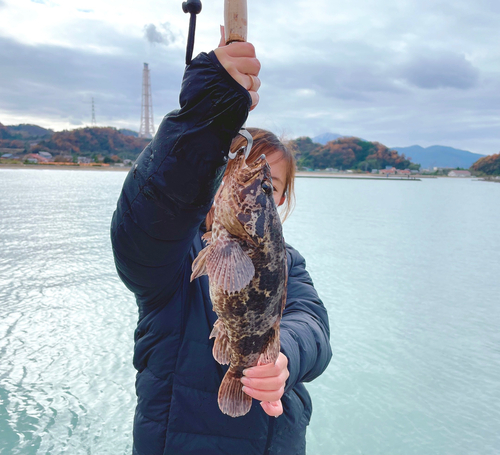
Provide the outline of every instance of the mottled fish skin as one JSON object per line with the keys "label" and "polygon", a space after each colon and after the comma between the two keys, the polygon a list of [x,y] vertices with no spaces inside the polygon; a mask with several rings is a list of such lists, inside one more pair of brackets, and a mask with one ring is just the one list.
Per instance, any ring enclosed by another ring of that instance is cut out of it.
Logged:
{"label": "mottled fish skin", "polygon": [[[286,255],[281,223],[274,200],[270,167],[263,155],[249,166],[245,166],[244,158],[242,154],[236,156],[237,168],[226,180],[216,200],[214,218],[209,246],[202,251],[193,265],[193,279],[205,273],[209,275],[210,295],[214,310],[219,318],[210,337],[215,337],[214,356],[221,364],[230,361],[230,367],[219,389],[219,406],[223,412],[234,417],[246,414],[250,410],[252,399],[241,391],[241,380],[243,369],[261,364],[274,363],[279,355],[279,325],[286,297]],[[237,278],[229,279],[222,271],[230,259],[238,263],[229,267],[229,272]],[[251,263],[245,264],[246,257],[250,258]],[[252,264],[254,271],[251,275]]]}

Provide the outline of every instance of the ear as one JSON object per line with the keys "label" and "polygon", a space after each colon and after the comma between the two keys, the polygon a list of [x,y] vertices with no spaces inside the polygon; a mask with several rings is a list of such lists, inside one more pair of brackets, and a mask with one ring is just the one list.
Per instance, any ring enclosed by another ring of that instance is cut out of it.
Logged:
{"label": "ear", "polygon": [[279,206],[283,205],[286,200],[286,197],[287,196],[283,195],[280,200],[278,204],[278,206]]}

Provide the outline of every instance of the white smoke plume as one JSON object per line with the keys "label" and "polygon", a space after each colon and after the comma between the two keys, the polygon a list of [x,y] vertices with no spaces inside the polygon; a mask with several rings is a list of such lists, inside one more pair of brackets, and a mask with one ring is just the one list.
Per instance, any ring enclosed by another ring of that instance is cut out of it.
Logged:
{"label": "white smoke plume", "polygon": [[163,23],[157,28],[155,24],[149,24],[144,27],[144,36],[149,43],[154,44],[160,44],[167,45],[171,44],[175,42],[176,38],[174,34],[171,30],[171,25],[167,22]]}

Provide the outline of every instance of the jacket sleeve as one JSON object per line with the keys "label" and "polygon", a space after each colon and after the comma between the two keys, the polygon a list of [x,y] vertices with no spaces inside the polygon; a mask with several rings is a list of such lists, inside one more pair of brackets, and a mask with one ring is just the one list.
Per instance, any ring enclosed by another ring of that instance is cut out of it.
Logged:
{"label": "jacket sleeve", "polygon": [[321,374],[327,367],[332,355],[330,344],[330,332],[327,312],[313,285],[311,278],[305,268],[305,259],[294,249],[287,244],[289,272],[287,288],[287,299],[280,327],[281,351],[288,357],[288,367],[290,375],[286,385],[285,392],[290,391],[298,382],[310,382]]}
{"label": "jacket sleeve", "polygon": [[225,170],[230,143],[246,120],[251,103],[250,94],[230,76],[212,52],[199,54],[186,69],[180,93],[180,109],[172,112],[164,118],[153,140],[139,156],[125,181],[111,224],[111,238],[116,267],[119,275],[129,289],[135,293],[138,302],[150,307],[166,301],[175,289],[182,266],[188,255],[192,241],[212,204],[216,192]]}

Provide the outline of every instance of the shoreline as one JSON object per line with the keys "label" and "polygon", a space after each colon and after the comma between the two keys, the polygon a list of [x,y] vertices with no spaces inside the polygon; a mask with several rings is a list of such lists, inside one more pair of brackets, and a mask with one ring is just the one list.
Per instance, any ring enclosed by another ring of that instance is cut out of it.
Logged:
{"label": "shoreline", "polygon": [[[375,174],[334,173],[323,171],[296,171],[296,178],[334,179],[355,180],[403,181],[420,181],[423,179],[448,178],[459,178],[457,177],[449,177],[445,175],[440,176],[430,175],[423,175],[417,174],[409,177],[405,176],[382,176]],[[83,171],[100,171],[123,172],[127,172],[131,170],[132,166],[91,165],[51,164],[27,164],[21,163],[17,164],[11,163],[0,163],[0,169],[19,170],[33,169],[38,170],[60,170]],[[463,179],[471,179],[494,182],[500,182],[494,178],[477,177],[471,176]]]}
{"label": "shoreline", "polygon": [[385,181],[389,180],[398,181],[420,181],[423,176],[420,175],[407,177],[405,176],[393,176],[389,177],[385,176],[381,176],[376,174],[351,174],[322,172],[322,171],[315,172],[311,172],[297,171],[296,178],[308,178],[331,179],[340,179],[363,180],[378,180]]}
{"label": "shoreline", "polygon": [[121,166],[99,165],[92,166],[84,165],[71,165],[65,164],[58,165],[48,164],[0,164],[0,169],[25,169],[48,170],[65,170],[88,171],[128,171],[133,167],[127,166],[119,167]]}
{"label": "shoreline", "polygon": [[[83,165],[73,165],[63,164],[59,165],[49,164],[11,164],[0,164],[0,169],[25,169],[48,170],[65,170],[88,171],[128,171],[133,167],[129,166],[123,166],[97,165],[93,166]],[[342,179],[349,179],[366,180],[370,179],[375,180],[400,180],[419,181],[421,176],[416,177],[412,176],[410,178],[401,176],[388,177],[368,174],[350,174],[332,173],[324,171],[311,172],[297,171],[296,174],[296,178],[319,178]],[[431,178],[435,178],[433,175]]]}

